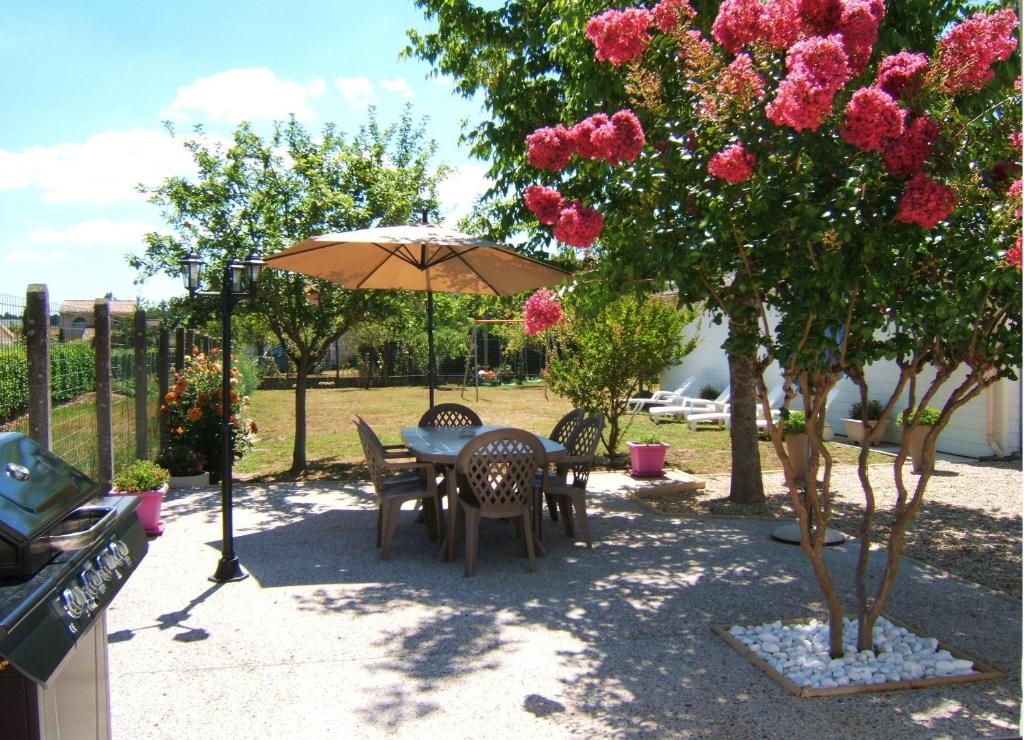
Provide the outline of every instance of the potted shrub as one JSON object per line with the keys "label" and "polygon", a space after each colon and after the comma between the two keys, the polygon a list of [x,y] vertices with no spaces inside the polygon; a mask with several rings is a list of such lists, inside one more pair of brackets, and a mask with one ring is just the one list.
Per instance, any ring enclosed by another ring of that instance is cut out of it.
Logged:
{"label": "potted shrub", "polygon": [[782,432],[791,464],[795,483],[803,483],[806,479],[808,452],[808,446],[806,428],[806,417],[803,411],[789,411],[782,422]]}
{"label": "potted shrub", "polygon": [[930,407],[925,407],[910,419],[910,425],[906,424],[904,412],[899,413],[896,420],[897,426],[904,429],[903,433],[908,435],[908,446],[912,462],[912,469],[914,473],[920,473],[923,460],[923,448],[924,440],[929,428],[938,422],[940,415],[940,410]]}
{"label": "potted shrub", "polygon": [[[866,431],[862,419],[863,404],[859,401],[851,405],[849,413],[850,418],[843,419],[846,435],[850,440],[860,444],[864,438]],[[876,421],[880,419],[883,411],[883,405],[877,400],[870,400],[867,405],[867,417],[868,421]]]}
{"label": "potted shrub", "polygon": [[626,443],[629,449],[631,466],[630,474],[637,476],[663,476],[665,457],[669,445],[663,442],[655,435],[645,435],[635,442],[631,441]]}
{"label": "potted shrub", "polygon": [[209,473],[204,470],[204,457],[197,451],[178,445],[168,445],[157,457],[157,462],[170,471],[171,475],[169,486],[171,490],[209,485]]}
{"label": "potted shrub", "polygon": [[146,460],[137,460],[119,469],[113,478],[111,495],[128,495],[139,496],[141,500],[137,510],[140,520],[147,535],[157,536],[163,533],[163,524],[160,518],[162,500],[167,490],[170,477],[169,471],[154,462]]}

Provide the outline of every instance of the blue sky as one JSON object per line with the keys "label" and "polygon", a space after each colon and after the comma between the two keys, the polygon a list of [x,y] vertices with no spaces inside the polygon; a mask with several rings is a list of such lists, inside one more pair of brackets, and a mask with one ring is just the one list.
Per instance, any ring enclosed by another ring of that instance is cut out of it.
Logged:
{"label": "blue sky", "polygon": [[[457,143],[460,119],[480,117],[478,106],[455,95],[447,79],[428,79],[429,65],[399,58],[409,27],[430,27],[410,0],[269,2],[265,0],[160,3],[51,1],[40,3],[5,3],[0,38],[5,110],[0,140],[0,294],[22,296],[29,283],[47,283],[52,306],[65,299],[89,299],[113,292],[116,297],[158,300],[182,293],[177,279],[158,277],[137,286],[125,255],[142,249],[142,233],[163,228],[158,210],[133,189],[137,183],[157,184],[168,175],[189,173],[189,160],[180,140],[198,122],[213,136],[226,136],[240,120],[250,120],[261,132],[293,112],[312,131],[331,121],[350,132],[366,119],[366,105],[376,104],[381,124],[389,124],[409,102],[416,116],[429,116],[428,133],[440,146],[438,159],[458,167],[441,192],[446,222],[467,212],[474,198],[485,189],[484,163],[471,161]],[[175,120],[179,138],[173,140],[163,129],[162,120]]]}

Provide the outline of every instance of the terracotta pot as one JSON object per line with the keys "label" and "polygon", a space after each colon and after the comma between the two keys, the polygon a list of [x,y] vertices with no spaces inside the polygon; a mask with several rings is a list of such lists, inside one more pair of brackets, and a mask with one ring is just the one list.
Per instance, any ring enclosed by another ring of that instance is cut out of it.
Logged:
{"label": "terracotta pot", "polygon": [[630,452],[631,469],[630,474],[638,476],[662,476],[664,472],[664,465],[666,453],[669,445],[665,443],[649,444],[643,444],[632,442],[626,442]]}
{"label": "terracotta pot", "polygon": [[163,523],[160,517],[163,499],[168,489],[168,485],[166,484],[159,489],[152,491],[126,493],[112,490],[109,495],[116,496],[137,496],[141,499],[137,510],[138,516],[146,534],[153,537],[162,535],[164,528]]}
{"label": "terracotta pot", "polygon": [[805,483],[807,471],[808,449],[808,437],[806,433],[791,435],[785,437],[785,442],[793,473],[793,483],[801,485]]}

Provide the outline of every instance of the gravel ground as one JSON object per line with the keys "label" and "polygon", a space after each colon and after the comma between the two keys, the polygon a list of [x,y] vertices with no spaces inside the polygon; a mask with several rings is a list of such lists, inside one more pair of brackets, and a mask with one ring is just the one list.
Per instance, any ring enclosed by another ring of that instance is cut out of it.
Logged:
{"label": "gravel ground", "polygon": [[[1005,462],[981,462],[952,457],[937,461],[935,474],[926,489],[924,502],[908,533],[905,553],[909,557],[993,589],[1015,595],[1021,594],[1022,473],[1020,460]],[[635,494],[644,504],[657,511],[678,516],[716,517],[731,516],[790,520],[793,516],[788,491],[778,470],[763,475],[767,503],[763,506],[738,506],[728,501],[730,480],[727,474],[707,477],[705,490],[671,495]],[[851,535],[857,531],[863,506],[863,496],[855,467],[845,466],[833,469],[832,488],[834,495],[832,527]],[[875,542],[887,535],[896,494],[891,465],[880,465],[871,467],[871,479],[876,489],[877,507]],[[907,472],[907,488],[916,486],[917,476]]]}

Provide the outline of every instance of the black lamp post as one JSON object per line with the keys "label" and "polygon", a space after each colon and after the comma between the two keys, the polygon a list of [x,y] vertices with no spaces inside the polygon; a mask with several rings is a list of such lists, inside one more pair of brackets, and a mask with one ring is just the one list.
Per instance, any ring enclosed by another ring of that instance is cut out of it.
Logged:
{"label": "black lamp post", "polygon": [[235,305],[240,301],[254,296],[259,276],[266,262],[252,253],[243,262],[233,258],[225,264],[220,291],[199,291],[201,271],[206,262],[190,252],[181,263],[185,284],[192,299],[197,295],[220,297],[222,321],[222,385],[221,448],[222,519],[223,523],[222,554],[215,573],[209,580],[216,582],[226,582],[242,580],[249,575],[242,570],[234,551],[232,516],[232,483],[233,451],[231,425],[231,315]]}

